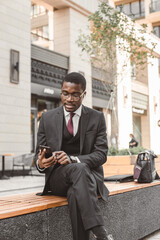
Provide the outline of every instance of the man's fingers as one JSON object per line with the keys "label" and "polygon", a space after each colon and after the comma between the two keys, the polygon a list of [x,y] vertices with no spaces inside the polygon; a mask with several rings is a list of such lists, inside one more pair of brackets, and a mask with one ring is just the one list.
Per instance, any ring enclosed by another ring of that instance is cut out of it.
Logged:
{"label": "man's fingers", "polygon": [[58,162],[54,160],[53,161],[48,163],[48,162],[43,164],[45,167],[46,168],[52,167],[51,166],[56,164]]}
{"label": "man's fingers", "polygon": [[44,149],[41,153],[41,159],[43,159],[45,157],[46,149]]}
{"label": "man's fingers", "polygon": [[42,163],[44,164],[48,164],[52,162],[52,161],[56,159],[52,156],[48,158],[43,157],[45,158],[42,159]]}
{"label": "man's fingers", "polygon": [[52,166],[52,165],[57,163],[57,161],[55,157],[53,156],[49,158],[44,158],[42,161],[43,164],[46,168]]}
{"label": "man's fingers", "polygon": [[60,152],[59,152],[55,155],[57,156],[57,160],[58,160],[68,155],[64,152],[62,151]]}
{"label": "man's fingers", "polygon": [[69,159],[68,155],[64,154],[66,155],[64,156],[60,159],[59,158],[58,163],[62,164],[60,165],[69,164],[70,163],[70,159]]}

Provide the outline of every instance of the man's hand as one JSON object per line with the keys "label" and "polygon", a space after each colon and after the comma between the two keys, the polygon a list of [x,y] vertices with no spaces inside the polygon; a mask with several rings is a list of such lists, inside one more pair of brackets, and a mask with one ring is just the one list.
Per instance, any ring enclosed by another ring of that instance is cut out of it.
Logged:
{"label": "man's hand", "polygon": [[45,154],[46,150],[45,148],[41,153],[41,150],[38,156],[38,164],[40,168],[48,168],[53,165],[57,163],[56,152],[53,152],[53,155],[51,157],[47,158],[45,158]]}
{"label": "man's hand", "polygon": [[68,155],[63,151],[57,151],[56,154],[58,163],[62,165],[66,165],[71,163],[71,161]]}

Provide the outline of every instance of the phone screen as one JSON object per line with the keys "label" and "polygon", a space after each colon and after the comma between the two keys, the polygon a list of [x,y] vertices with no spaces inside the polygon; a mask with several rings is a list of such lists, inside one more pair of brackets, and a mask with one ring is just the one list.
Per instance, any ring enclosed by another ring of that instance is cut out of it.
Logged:
{"label": "phone screen", "polygon": [[41,151],[44,151],[42,150],[46,149],[45,158],[48,158],[52,156],[52,152],[50,147],[42,145],[39,146]]}

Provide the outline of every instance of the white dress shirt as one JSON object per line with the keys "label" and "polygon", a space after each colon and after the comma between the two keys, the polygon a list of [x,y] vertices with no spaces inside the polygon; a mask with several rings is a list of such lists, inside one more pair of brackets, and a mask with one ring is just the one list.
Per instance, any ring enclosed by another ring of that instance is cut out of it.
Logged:
{"label": "white dress shirt", "polygon": [[[82,109],[82,105],[74,112],[75,114],[72,119],[73,125],[73,136],[75,136],[78,130],[79,122],[81,115]],[[64,107],[63,110],[64,108],[64,113],[66,124],[67,125],[70,118],[70,112],[67,112]]]}
{"label": "white dress shirt", "polygon": [[[82,106],[81,104],[80,107],[74,112],[75,114],[72,119],[73,123],[73,136],[75,136],[78,131],[80,116],[81,118]],[[66,127],[70,118],[70,112],[67,112],[63,106],[64,114],[66,123]],[[37,167],[40,171],[44,171],[45,168],[40,168],[38,164],[38,159],[37,161]],[[79,161],[78,157],[76,157],[78,163],[80,163],[80,159]]]}

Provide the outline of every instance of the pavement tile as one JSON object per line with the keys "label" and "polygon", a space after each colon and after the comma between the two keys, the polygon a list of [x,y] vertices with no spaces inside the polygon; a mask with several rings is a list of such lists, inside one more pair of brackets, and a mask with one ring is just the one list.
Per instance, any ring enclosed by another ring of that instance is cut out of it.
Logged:
{"label": "pavement tile", "polygon": [[43,174],[35,176],[20,176],[10,177],[9,179],[5,180],[0,180],[0,196],[5,196],[18,194],[22,193],[35,192],[39,192],[43,190],[43,187],[45,182],[45,178]]}

